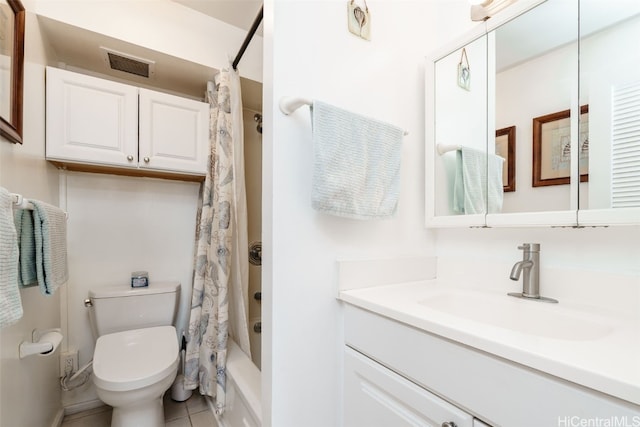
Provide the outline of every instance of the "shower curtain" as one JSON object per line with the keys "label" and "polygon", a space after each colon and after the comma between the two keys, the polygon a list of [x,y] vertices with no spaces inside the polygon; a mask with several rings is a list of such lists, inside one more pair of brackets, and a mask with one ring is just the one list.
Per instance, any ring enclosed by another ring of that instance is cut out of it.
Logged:
{"label": "shower curtain", "polygon": [[215,397],[215,407],[218,414],[224,412],[226,389],[226,369],[227,339],[229,334],[250,358],[248,324],[248,258],[246,197],[244,177],[243,132],[239,74],[230,66],[216,75],[214,84],[208,84],[207,96],[210,107],[210,148],[208,172],[201,189],[196,224],[196,238],[194,256],[193,287],[185,366],[185,389],[198,389],[201,394]]}

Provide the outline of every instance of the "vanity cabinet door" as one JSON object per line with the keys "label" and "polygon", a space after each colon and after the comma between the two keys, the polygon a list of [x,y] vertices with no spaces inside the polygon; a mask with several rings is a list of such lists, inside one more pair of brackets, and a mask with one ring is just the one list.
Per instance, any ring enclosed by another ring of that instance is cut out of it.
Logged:
{"label": "vanity cabinet door", "polygon": [[141,88],[139,92],[139,118],[140,122],[139,127],[139,167],[158,170],[168,170],[206,175],[209,141],[209,105],[206,103]]}
{"label": "vanity cabinet door", "polygon": [[368,358],[348,347],[345,347],[344,400],[344,427],[432,426],[439,427],[448,422],[458,427],[474,427],[474,419],[471,415]]}
{"label": "vanity cabinet door", "polygon": [[132,86],[54,68],[46,67],[46,159],[53,160],[79,162],[91,164],[106,164],[129,168],[137,168],[138,158],[138,89]]}

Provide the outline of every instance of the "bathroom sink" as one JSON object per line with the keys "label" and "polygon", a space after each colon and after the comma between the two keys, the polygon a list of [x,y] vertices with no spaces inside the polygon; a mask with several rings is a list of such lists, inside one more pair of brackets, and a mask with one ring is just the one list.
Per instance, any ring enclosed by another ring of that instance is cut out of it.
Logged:
{"label": "bathroom sink", "polygon": [[542,337],[562,340],[577,341],[597,340],[609,334],[613,329],[610,325],[591,319],[588,313],[582,313],[567,309],[560,304],[552,306],[534,301],[520,300],[506,295],[494,294],[486,294],[481,292],[454,289],[437,292],[418,302],[427,308],[458,317],[526,334]]}

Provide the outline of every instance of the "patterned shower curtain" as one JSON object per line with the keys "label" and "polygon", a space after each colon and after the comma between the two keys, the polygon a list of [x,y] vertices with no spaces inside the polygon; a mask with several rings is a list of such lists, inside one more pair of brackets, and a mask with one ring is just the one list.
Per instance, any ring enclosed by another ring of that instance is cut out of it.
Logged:
{"label": "patterned shower curtain", "polygon": [[240,97],[239,76],[233,71],[223,70],[216,76],[214,90],[207,93],[210,109],[210,144],[209,169],[201,190],[197,218],[192,299],[185,364],[185,389],[198,389],[201,394],[215,397],[216,412],[220,414],[224,411],[226,392],[226,372],[227,340],[231,329],[229,317],[233,317],[234,329],[241,348],[249,355],[247,315],[247,281],[248,271],[247,260],[242,261],[237,255],[246,253],[246,196],[244,190],[244,178],[242,144],[242,113]]}

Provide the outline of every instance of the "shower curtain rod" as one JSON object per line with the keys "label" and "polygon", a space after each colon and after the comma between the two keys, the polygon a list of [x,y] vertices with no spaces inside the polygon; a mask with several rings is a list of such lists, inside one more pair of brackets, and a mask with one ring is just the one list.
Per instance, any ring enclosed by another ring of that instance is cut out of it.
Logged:
{"label": "shower curtain rod", "polygon": [[263,18],[263,7],[262,5],[242,45],[232,64],[233,69],[237,71],[237,66],[241,59],[245,51],[253,37]]}

